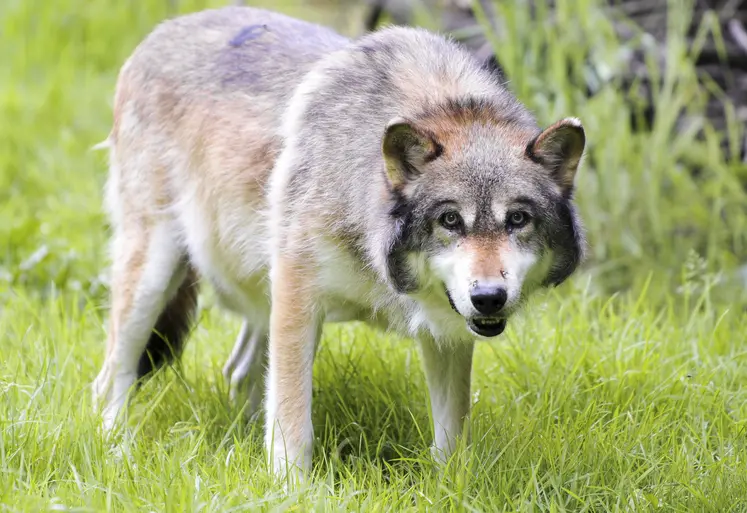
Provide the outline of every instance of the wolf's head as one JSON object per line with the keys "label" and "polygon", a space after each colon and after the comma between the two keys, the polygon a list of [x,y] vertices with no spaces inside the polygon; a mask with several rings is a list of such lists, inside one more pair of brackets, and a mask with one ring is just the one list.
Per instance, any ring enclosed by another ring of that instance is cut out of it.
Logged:
{"label": "wolf's head", "polygon": [[542,131],[529,124],[499,117],[476,106],[456,106],[436,110],[411,119],[395,118],[387,125],[383,139],[383,151],[388,182],[394,199],[394,207],[391,212],[395,228],[387,248],[388,278],[400,292],[414,292],[426,288],[444,295],[472,332],[483,337],[498,336],[504,329],[508,318],[535,289],[562,283],[576,268],[583,257],[584,243],[581,225],[572,202],[575,174],[584,150],[585,136],[581,123],[575,118],[564,119]]}

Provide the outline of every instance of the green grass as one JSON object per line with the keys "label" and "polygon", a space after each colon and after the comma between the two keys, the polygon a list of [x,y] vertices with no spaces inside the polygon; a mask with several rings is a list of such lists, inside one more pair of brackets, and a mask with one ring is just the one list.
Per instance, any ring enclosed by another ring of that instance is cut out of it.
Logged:
{"label": "green grass", "polygon": [[[0,511],[444,510],[489,511],[747,511],[747,323],[745,283],[738,269],[747,262],[746,167],[719,154],[717,134],[707,129],[704,139],[672,129],[678,111],[701,112],[703,96],[674,21],[669,66],[657,74],[659,116],[651,133],[634,134],[627,124],[631,110],[618,84],[610,80],[592,100],[578,86],[590,66],[614,69],[621,47],[593,1],[560,1],[556,25],[530,20],[526,7],[501,2],[507,33],[497,44],[513,88],[545,124],[565,115],[580,116],[588,130],[589,153],[578,179],[578,197],[592,249],[588,265],[563,287],[537,298],[496,343],[478,345],[474,378],[473,443],[440,472],[429,463],[430,425],[424,383],[415,344],[353,324],[327,326],[314,375],[315,478],[305,489],[286,494],[266,473],[260,426],[244,422],[241,411],[229,405],[220,369],[238,331],[238,322],[215,309],[205,295],[198,325],[179,368],[163,371],[145,384],[131,406],[131,427],[137,434],[126,458],[117,459],[97,430],[98,420],[91,413],[89,385],[102,361],[106,304],[107,224],[101,208],[101,190],[106,173],[105,158],[88,149],[107,135],[111,118],[110,103],[118,67],[153,25],[170,14],[166,0],[150,2],[5,0],[0,6],[0,388]],[[319,21],[333,19],[328,8],[283,2],[282,10]],[[181,1],[180,12],[206,7],[205,2]]]}

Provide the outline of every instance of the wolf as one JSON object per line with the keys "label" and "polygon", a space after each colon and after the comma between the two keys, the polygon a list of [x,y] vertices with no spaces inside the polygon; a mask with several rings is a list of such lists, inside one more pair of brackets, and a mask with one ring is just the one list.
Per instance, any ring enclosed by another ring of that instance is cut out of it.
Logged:
{"label": "wolf", "polygon": [[[396,25],[412,25],[419,12],[428,14],[433,21],[438,20],[438,26],[446,33],[458,40],[488,67],[500,75],[503,71],[492,45],[485,33],[486,29],[495,35],[500,32],[498,12],[493,0],[366,0],[367,8],[363,25],[366,31],[372,31],[380,27],[386,14]],[[481,15],[485,23],[478,21]],[[481,13],[478,17],[476,9]]]}
{"label": "wolf", "polygon": [[119,72],[114,99],[106,203],[112,226],[111,300],[105,361],[91,388],[107,431],[115,426],[135,382],[179,355],[192,324],[200,283],[211,284],[224,307],[242,317],[244,323],[224,373],[247,395],[251,409],[264,404],[265,440],[269,465],[280,475],[308,475],[312,451],[312,365],[324,322],[360,321],[419,341],[433,415],[433,456],[440,462],[451,455],[469,417],[472,356],[475,341],[500,336],[510,318],[535,291],[563,283],[583,260],[586,245],[573,197],[575,175],[585,149],[585,133],[578,118],[564,118],[544,129],[512,94],[460,44],[422,29],[392,26],[351,41],[326,28],[265,10],[234,6],[183,15],[161,23],[138,46]]}

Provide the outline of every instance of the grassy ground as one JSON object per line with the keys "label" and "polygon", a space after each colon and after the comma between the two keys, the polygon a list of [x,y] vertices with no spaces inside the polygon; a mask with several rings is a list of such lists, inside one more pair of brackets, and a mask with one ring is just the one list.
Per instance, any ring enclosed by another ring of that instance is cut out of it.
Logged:
{"label": "grassy ground", "polygon": [[[579,115],[587,127],[590,149],[578,182],[578,196],[592,246],[591,259],[582,272],[559,289],[537,299],[497,342],[478,346],[474,381],[473,448],[459,453],[442,474],[427,462],[430,429],[423,378],[414,344],[355,325],[327,326],[315,373],[316,480],[306,489],[288,495],[274,486],[265,470],[260,430],[229,405],[219,370],[238,331],[237,321],[217,311],[206,294],[199,323],[179,369],[162,372],[144,385],[132,406],[132,425],[138,436],[129,458],[117,461],[97,432],[87,387],[102,363],[106,298],[106,222],[101,209],[101,189],[106,172],[104,157],[88,150],[109,131],[111,97],[118,66],[156,22],[169,15],[168,1],[118,2],[110,0],[5,0],[0,6],[0,420],[0,511],[223,511],[269,509],[314,510],[621,511],[747,511],[747,394],[745,284],[738,267],[747,261],[747,217],[743,167],[720,156],[715,133],[698,142],[692,132],[673,133],[674,114],[684,108],[696,114],[703,102],[674,19],[669,68],[660,71],[657,122],[649,134],[633,134],[628,127],[629,109],[615,82],[589,101],[577,85],[591,63],[599,69],[613,68],[622,49],[592,1],[559,2],[558,25],[549,27],[530,21],[525,8],[501,2],[509,35],[497,43],[513,88],[545,124],[564,115]],[[318,21],[340,20],[327,10],[284,2],[281,9]],[[209,4],[182,0],[177,8],[188,12]]]}

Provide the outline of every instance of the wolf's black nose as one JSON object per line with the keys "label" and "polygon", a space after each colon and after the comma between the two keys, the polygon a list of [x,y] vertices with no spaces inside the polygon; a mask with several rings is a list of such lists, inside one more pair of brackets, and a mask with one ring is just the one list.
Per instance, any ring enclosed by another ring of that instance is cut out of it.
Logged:
{"label": "wolf's black nose", "polygon": [[470,296],[472,304],[481,314],[489,316],[497,314],[503,307],[507,300],[507,293],[504,287],[498,286],[485,286],[477,285],[472,291]]}

